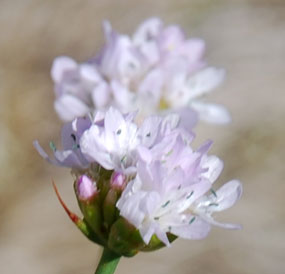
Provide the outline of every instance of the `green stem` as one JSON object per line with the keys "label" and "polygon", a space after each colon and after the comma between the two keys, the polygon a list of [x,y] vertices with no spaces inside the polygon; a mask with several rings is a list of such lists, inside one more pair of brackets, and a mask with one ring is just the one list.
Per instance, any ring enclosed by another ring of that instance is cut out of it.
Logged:
{"label": "green stem", "polygon": [[95,272],[95,274],[112,274],[114,273],[121,256],[113,252],[106,248],[104,248],[103,253],[101,257],[100,261],[97,268]]}

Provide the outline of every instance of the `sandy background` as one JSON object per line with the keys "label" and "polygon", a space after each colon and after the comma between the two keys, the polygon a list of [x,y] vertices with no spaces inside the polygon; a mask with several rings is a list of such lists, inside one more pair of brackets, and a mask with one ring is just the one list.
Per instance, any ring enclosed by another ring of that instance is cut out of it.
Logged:
{"label": "sandy background", "polygon": [[55,179],[65,200],[74,211],[79,212],[72,192],[71,176],[68,171],[50,166],[39,157],[32,146],[32,140],[37,139],[47,145],[50,140],[58,141],[60,123],[53,110],[53,88],[49,73],[53,58],[63,54],[71,56],[79,61],[85,60],[94,54],[102,45],[101,21],[108,18],[120,32],[131,33],[140,22],[149,16],[158,15],[167,23],[177,23],[182,25],[188,35],[202,37],[208,42],[207,58],[210,64],[226,68],[228,75],[225,84],[207,99],[225,104],[232,111],[233,123],[227,127],[200,125],[197,130],[198,140],[197,145],[210,137],[216,141],[212,151],[225,160],[225,169],[219,181],[221,183],[236,177],[244,182],[244,194],[240,202],[232,209],[220,215],[220,219],[244,224],[244,230],[236,232],[214,229],[205,241],[187,241],[179,240],[170,248],[147,254],[140,254],[131,259],[122,259],[116,273],[196,274],[280,274],[285,273],[285,173],[284,169],[285,111],[285,1],[257,0],[253,1],[197,0],[156,1],[110,0],[87,1],[63,0],[0,0],[0,219],[0,272],[4,274],[16,273],[43,274],[93,274],[100,252],[99,248],[84,238],[68,219],[56,199],[51,186],[51,178]]}

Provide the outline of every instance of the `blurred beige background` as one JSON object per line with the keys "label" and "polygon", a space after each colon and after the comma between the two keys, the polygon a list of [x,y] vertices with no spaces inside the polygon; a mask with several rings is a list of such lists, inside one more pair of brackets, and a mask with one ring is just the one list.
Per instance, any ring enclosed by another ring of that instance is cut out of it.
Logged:
{"label": "blurred beige background", "polygon": [[167,23],[180,23],[188,35],[205,38],[207,45],[207,58],[210,64],[226,68],[228,74],[225,84],[207,99],[225,104],[232,112],[233,122],[230,126],[222,127],[203,124],[197,128],[198,144],[210,137],[216,141],[212,151],[225,161],[225,169],[219,181],[222,183],[233,178],[238,178],[244,182],[244,195],[237,205],[216,218],[243,224],[244,230],[235,232],[214,228],[208,238],[202,241],[187,241],[179,240],[170,248],[147,254],[142,253],[131,259],[122,259],[116,273],[197,274],[280,274],[285,273],[285,186],[284,155],[285,125],[285,1],[257,0],[253,1],[199,0],[147,0],[143,1],[125,0],[91,0],[87,1],[71,0],[0,0],[0,219],[0,269],[3,274],[17,273],[42,274],[93,274],[100,252],[99,248],[84,238],[73,225],[60,206],[51,187],[51,178],[55,179],[64,198],[71,209],[78,212],[72,189],[71,177],[68,170],[56,168],[44,162],[32,148],[32,141],[37,138],[46,147],[50,140],[58,141],[60,123],[53,110],[53,88],[49,73],[53,58],[62,54],[71,56],[79,61],[84,61],[95,53],[103,43],[101,24],[102,19],[109,19],[118,31],[131,33],[141,21],[150,16],[159,16]]}

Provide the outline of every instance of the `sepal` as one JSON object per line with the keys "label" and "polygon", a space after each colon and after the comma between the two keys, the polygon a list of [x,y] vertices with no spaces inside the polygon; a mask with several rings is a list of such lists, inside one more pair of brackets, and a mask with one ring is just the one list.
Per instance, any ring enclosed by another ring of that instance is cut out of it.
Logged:
{"label": "sepal", "polygon": [[125,219],[121,217],[112,225],[109,235],[108,244],[108,248],[112,250],[117,253],[127,257],[131,257],[137,254],[145,245],[145,244],[138,230]]}
{"label": "sepal", "polygon": [[82,219],[77,216],[77,215],[70,211],[62,199],[56,186],[54,182],[54,180],[52,183],[57,197],[60,203],[64,209],[71,220],[86,237],[90,240],[98,244],[101,244],[102,246],[102,242],[100,238],[96,236],[92,229],[86,221],[85,219]]}

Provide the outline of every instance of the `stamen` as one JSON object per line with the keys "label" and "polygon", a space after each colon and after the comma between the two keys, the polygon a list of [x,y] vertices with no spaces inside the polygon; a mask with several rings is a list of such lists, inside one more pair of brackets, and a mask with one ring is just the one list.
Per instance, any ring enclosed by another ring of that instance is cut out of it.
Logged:
{"label": "stamen", "polygon": [[122,131],[120,128],[116,133],[118,135],[120,135]]}
{"label": "stamen", "polygon": [[190,220],[189,225],[191,224],[195,221],[196,217],[194,217]]}
{"label": "stamen", "polygon": [[220,204],[216,203],[210,203],[209,206],[218,206]]}
{"label": "stamen", "polygon": [[210,190],[213,195],[217,198],[217,195],[215,191],[211,188]]}
{"label": "stamen", "polygon": [[159,220],[159,217],[154,217],[154,220]]}
{"label": "stamen", "polygon": [[150,137],[151,135],[150,131],[147,135],[146,133],[146,137]]}
{"label": "stamen", "polygon": [[170,202],[170,200],[168,200],[164,205],[163,203],[162,208],[165,208]]}
{"label": "stamen", "polygon": [[124,155],[121,160],[121,163],[123,163],[127,156],[125,155]]}
{"label": "stamen", "polygon": [[77,150],[75,149],[80,149],[80,145],[78,144],[74,144],[72,147],[72,149]]}
{"label": "stamen", "polygon": [[173,152],[173,150],[170,150],[166,155],[166,156],[170,156]]}
{"label": "stamen", "polygon": [[49,144],[51,149],[55,152],[57,150],[55,144],[51,141]]}
{"label": "stamen", "polygon": [[75,134],[72,133],[71,135],[71,139],[72,138],[74,142],[76,142],[76,138]]}
{"label": "stamen", "polygon": [[191,197],[194,193],[194,191],[192,191],[187,197],[186,195],[186,199],[190,199]]}

